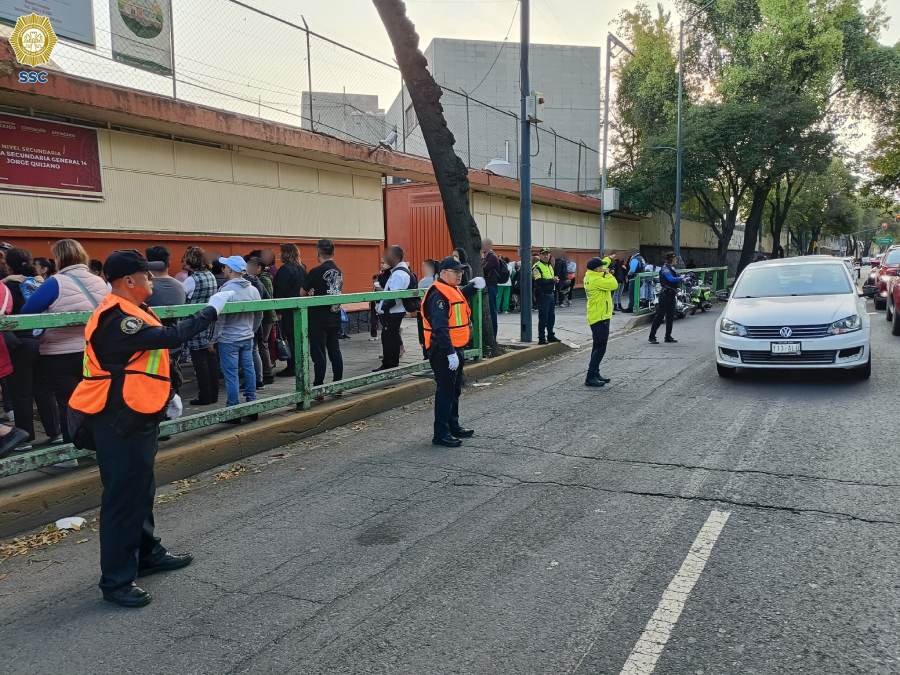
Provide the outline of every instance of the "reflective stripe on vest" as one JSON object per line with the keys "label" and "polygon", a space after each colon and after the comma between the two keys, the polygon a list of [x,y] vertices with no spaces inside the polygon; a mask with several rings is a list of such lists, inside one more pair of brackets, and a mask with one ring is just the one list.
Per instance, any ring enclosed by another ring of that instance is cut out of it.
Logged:
{"label": "reflective stripe on vest", "polygon": [[429,294],[434,290],[444,296],[450,305],[450,311],[448,316],[449,332],[452,346],[456,348],[463,348],[471,341],[471,309],[465,297],[458,287],[449,285],[437,280],[426,292],[420,311],[423,326],[424,344],[426,350],[430,349],[432,334],[431,324],[425,314]]}
{"label": "reflective stripe on vest", "polygon": [[[85,352],[83,364],[83,378],[70,398],[69,406],[85,414],[96,414],[103,411],[107,405],[113,374],[102,367],[93,348],[92,337],[97,328],[102,314],[117,307],[127,315],[137,317],[147,326],[158,327],[162,325],[158,317],[149,310],[145,310],[117,295],[109,294],[94,311],[85,328]],[[169,353],[167,349],[157,349],[136,352],[123,368],[122,400],[127,407],[137,413],[152,415],[161,412],[168,403],[170,392],[169,367]]]}

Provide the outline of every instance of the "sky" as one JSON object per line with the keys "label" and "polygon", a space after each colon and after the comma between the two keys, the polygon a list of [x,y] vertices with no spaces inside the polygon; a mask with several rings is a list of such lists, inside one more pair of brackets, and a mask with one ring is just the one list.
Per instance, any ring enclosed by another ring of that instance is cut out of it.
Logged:
{"label": "sky", "polygon": [[[405,0],[408,14],[415,24],[425,46],[434,36],[492,40],[503,40],[519,0]],[[273,11],[282,16],[305,17],[311,29],[349,42],[387,59],[392,58],[392,51],[373,4],[368,0],[293,1],[289,0],[250,0],[248,4]],[[615,30],[617,18],[623,9],[633,9],[637,0],[531,0],[531,39],[535,42],[603,46],[607,32]],[[893,0],[886,4],[896,6],[890,27],[881,40],[886,44],[893,44],[900,40],[900,2]],[[664,0],[660,4],[678,18],[674,2]],[[518,16],[509,38],[519,40]],[[872,1],[863,3],[870,7]]]}
{"label": "sky", "polygon": [[[172,0],[178,98],[292,124],[300,124],[299,93],[309,87],[304,33],[252,12],[227,0]],[[248,5],[301,25],[305,19],[311,30],[389,63],[393,62],[393,51],[372,0],[239,0]],[[420,33],[422,50],[435,37],[519,41],[518,0],[406,0],[407,11]],[[637,0],[531,0],[531,41],[604,47],[607,31],[615,31],[621,10],[634,8]],[[312,89],[319,91],[378,94],[380,107],[389,108],[400,87],[399,72],[315,38],[311,42]],[[110,0],[93,0],[97,44],[95,49],[62,42],[53,55],[67,70],[85,76],[171,96],[172,81],[114,62],[110,53]],[[881,40],[888,45],[900,41],[900,0],[890,0],[897,10]],[[679,19],[674,0],[664,0],[660,4],[673,15],[673,25]],[[847,144],[860,151],[865,143],[859,139]],[[868,6],[875,0],[863,0]]]}

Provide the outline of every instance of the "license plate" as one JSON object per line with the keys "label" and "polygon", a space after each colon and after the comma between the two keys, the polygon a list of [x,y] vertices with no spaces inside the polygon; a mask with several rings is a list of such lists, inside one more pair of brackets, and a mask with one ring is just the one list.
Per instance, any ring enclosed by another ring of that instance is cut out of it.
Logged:
{"label": "license plate", "polygon": [[770,342],[771,351],[772,355],[801,354],[801,342]]}

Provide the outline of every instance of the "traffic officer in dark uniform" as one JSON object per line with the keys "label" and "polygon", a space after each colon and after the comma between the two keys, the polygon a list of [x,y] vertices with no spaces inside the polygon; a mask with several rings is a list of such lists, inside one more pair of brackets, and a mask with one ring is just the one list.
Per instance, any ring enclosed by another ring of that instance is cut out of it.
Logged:
{"label": "traffic officer in dark uniform", "polygon": [[658,344],[656,333],[664,319],[666,324],[665,333],[665,343],[677,343],[672,336],[672,332],[676,301],[677,288],[684,280],[683,276],[678,275],[674,267],[676,257],[674,253],[668,253],[665,258],[665,262],[659,273],[659,278],[661,289],[655,314],[652,324],[649,339],[650,344]]}
{"label": "traffic officer in dark uniform", "polygon": [[153,289],[147,260],[135,250],[113,252],[104,264],[104,273],[113,289],[94,311],[85,328],[86,343],[83,378],[70,399],[70,428],[76,446],[95,450],[103,486],[100,533],[101,557],[101,589],[105,600],[126,607],[141,607],[151,602],[151,594],[134,584],[137,577],[182,568],[190,563],[193,556],[169,554],[154,534],[153,506],[155,495],[154,464],[158,444],[159,424],[172,397],[168,352],[211,325],[233,291],[216,293],[199,313],[172,326],[165,326],[145,304]]}
{"label": "traffic officer in dark uniform", "polygon": [[539,339],[538,344],[544,344],[561,341],[554,335],[556,294],[557,285],[560,280],[554,271],[554,267],[551,263],[551,251],[547,248],[542,248],[539,254],[539,260],[532,265],[532,277],[537,290],[539,319],[538,324],[538,333]]}
{"label": "traffic officer in dark uniform", "polygon": [[455,257],[447,257],[439,264],[439,276],[429,288],[421,305],[421,312],[425,348],[436,380],[433,444],[448,447],[460,447],[462,438],[468,438],[474,435],[474,431],[461,426],[459,420],[459,401],[463,380],[464,349],[471,339],[471,311],[469,300],[477,291],[485,288],[485,279],[477,277],[464,287],[460,287],[464,267]]}

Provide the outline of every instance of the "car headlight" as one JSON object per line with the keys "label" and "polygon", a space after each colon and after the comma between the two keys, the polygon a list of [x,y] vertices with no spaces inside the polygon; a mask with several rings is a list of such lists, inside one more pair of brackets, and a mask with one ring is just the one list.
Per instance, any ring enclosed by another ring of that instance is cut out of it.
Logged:
{"label": "car headlight", "polygon": [[727,318],[723,318],[720,325],[720,332],[730,335],[743,337],[747,335],[747,331],[744,326]]}
{"label": "car headlight", "polygon": [[880,280],[883,282],[887,282],[891,277],[893,275],[889,275],[885,274],[880,276]]}
{"label": "car headlight", "polygon": [[852,315],[832,323],[828,330],[828,334],[833,335],[838,335],[861,330],[862,322],[860,315]]}

